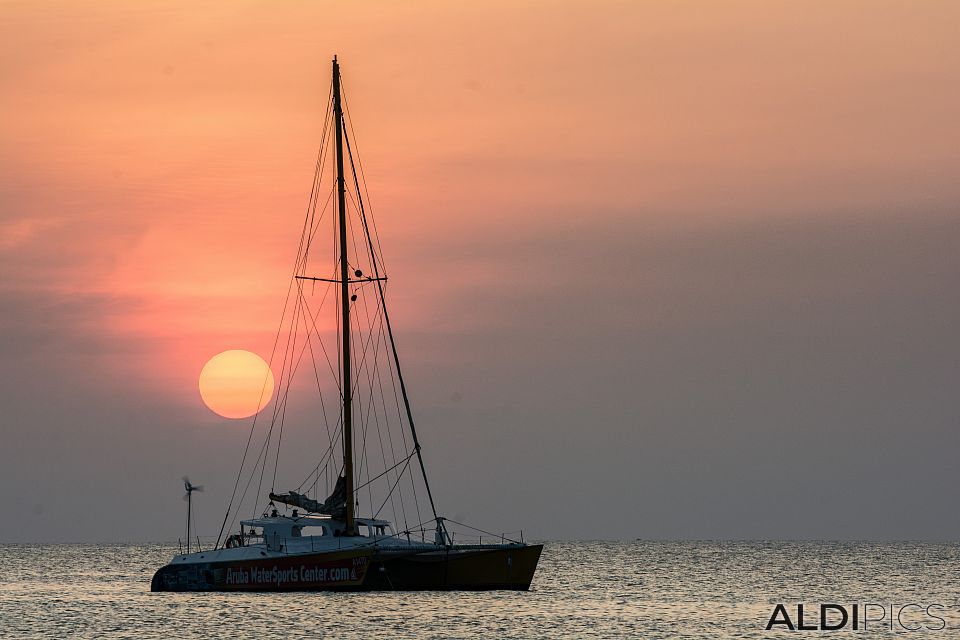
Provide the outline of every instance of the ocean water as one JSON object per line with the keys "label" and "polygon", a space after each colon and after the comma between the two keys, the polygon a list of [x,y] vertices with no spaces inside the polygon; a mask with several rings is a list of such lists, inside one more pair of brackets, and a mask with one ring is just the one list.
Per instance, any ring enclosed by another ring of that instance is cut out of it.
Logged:
{"label": "ocean water", "polygon": [[[821,604],[839,604],[851,613],[854,602],[871,618],[868,628],[802,632],[799,637],[889,637],[960,638],[960,545],[915,543],[749,542],[547,542],[530,592],[292,593],[279,594],[149,593],[150,577],[177,549],[169,545],[0,545],[0,638],[718,638],[797,638],[786,629],[764,630],[777,604],[782,602],[794,625],[799,602],[809,613],[805,624],[818,623]],[[833,609],[827,622],[838,623],[840,614]]]}

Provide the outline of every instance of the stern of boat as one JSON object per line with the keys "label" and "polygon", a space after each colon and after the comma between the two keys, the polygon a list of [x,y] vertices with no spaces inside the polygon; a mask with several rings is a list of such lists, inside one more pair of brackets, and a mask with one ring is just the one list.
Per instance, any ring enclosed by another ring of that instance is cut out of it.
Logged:
{"label": "stern of boat", "polygon": [[373,556],[364,584],[364,590],[529,590],[542,551],[543,545],[462,545],[434,551],[405,552],[394,550],[383,550]]}

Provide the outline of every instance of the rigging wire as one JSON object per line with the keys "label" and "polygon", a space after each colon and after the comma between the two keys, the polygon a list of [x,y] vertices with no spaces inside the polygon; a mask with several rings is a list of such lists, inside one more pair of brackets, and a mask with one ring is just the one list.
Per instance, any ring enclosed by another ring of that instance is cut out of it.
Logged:
{"label": "rigging wire", "polygon": [[[390,342],[397,378],[400,386],[408,421],[425,487],[434,517],[438,516],[423,461],[421,450],[414,423],[406,387],[399,364],[399,358],[388,314],[386,310],[383,287],[379,277],[379,270],[376,260],[373,265],[378,291]],[[359,208],[367,239],[373,253],[372,242],[362,201],[359,197],[359,186],[358,188]],[[354,166],[349,136],[344,135],[351,166]],[[353,169],[353,176],[356,184],[357,178],[356,169]]]}
{"label": "rigging wire", "polygon": [[[308,201],[308,212],[315,208],[315,195],[319,184],[325,148],[327,144],[327,137],[330,112],[332,108],[332,86],[328,96],[323,128],[316,162],[310,197]],[[227,520],[232,510],[237,491],[256,425],[258,412],[253,419],[244,450],[237,476],[220,530],[215,544],[215,548],[219,546]],[[286,315],[294,279],[292,275],[281,315],[281,321],[271,351],[269,362],[272,363],[282,330],[283,319]],[[300,256],[306,232],[308,217],[305,217],[293,270],[295,275],[300,260]],[[264,390],[267,384],[264,380]]]}
{"label": "rigging wire", "polygon": [[[383,409],[383,420],[387,427],[387,432],[391,448],[391,462],[396,466],[396,455],[393,445],[392,434],[389,428],[388,414],[385,404],[380,367],[381,345],[385,345],[383,341],[383,326],[382,311],[378,300],[376,304],[376,314],[371,320],[371,315],[367,296],[360,295],[363,305],[359,305],[364,314],[368,336],[362,360],[366,359],[366,353],[369,347],[373,345],[372,370],[368,365],[364,371],[368,388],[367,401],[367,413],[368,421],[371,414],[377,429],[378,442],[384,467],[388,466],[383,438],[383,430],[377,405],[374,399],[374,391],[378,389]],[[396,522],[398,513],[396,508],[396,504],[391,496],[391,506]],[[364,451],[366,449],[367,425],[364,429]],[[404,520],[406,522],[405,510],[400,501]],[[373,503],[372,495],[370,496],[371,508]],[[368,250],[368,259],[373,259]],[[359,312],[357,316],[359,326]],[[367,470],[369,475],[369,464]],[[378,327],[378,331],[373,330]]]}
{"label": "rigging wire", "polygon": [[415,451],[411,451],[410,453],[401,460],[397,462],[392,466],[386,469],[375,477],[369,479],[367,483],[359,486],[358,489],[364,488],[370,483],[374,482],[380,478],[385,476],[398,467],[406,462],[415,455]]}
{"label": "rigging wire", "polygon": [[[358,151],[357,156],[357,164],[360,168],[359,181],[357,188],[358,197],[360,197],[359,188],[359,183],[362,183],[368,209],[372,212],[372,202],[366,182],[359,150],[359,146],[352,122],[349,106],[347,93],[344,88],[344,84],[341,78],[341,91],[343,102],[345,118],[347,122],[350,132],[350,137],[353,139]],[[380,242],[379,233],[376,226],[376,220],[371,215],[371,221],[376,241],[377,253],[378,261],[385,276],[387,271]],[[354,169],[353,174],[357,183],[357,175]],[[351,169],[353,160],[351,153]],[[345,141],[347,137],[345,134]]]}
{"label": "rigging wire", "polygon": [[[391,496],[399,484],[399,476],[398,479],[392,486],[388,494],[388,498]],[[401,478],[406,469],[409,465],[409,461],[413,458],[410,455],[407,459],[403,471],[402,469],[399,475]],[[387,500],[385,499],[383,503],[379,509],[374,513],[374,518],[376,518],[385,505]]]}
{"label": "rigging wire", "polygon": [[[357,200],[353,200],[353,191],[349,191],[348,193],[355,210],[361,212],[361,220],[365,219],[363,203],[361,197],[356,168],[353,161],[352,147],[348,135],[345,139],[347,144],[348,154],[350,161],[350,166],[357,195]],[[374,269],[376,278],[379,278],[377,271],[376,255],[374,254],[372,244],[369,233],[369,229],[365,226],[364,228],[367,241],[366,246],[366,253],[369,260]],[[388,357],[388,363],[391,373],[391,379],[394,389],[394,399],[397,404],[398,415],[402,426],[403,420],[397,393],[396,385],[392,378],[393,366]],[[419,498],[412,473],[409,477],[411,482],[411,489],[418,514],[418,520],[420,517]],[[382,309],[384,314],[386,313],[385,302],[381,294],[378,304],[378,308]],[[407,448],[405,434],[405,430],[401,428],[400,430],[405,443],[404,448]],[[354,239],[354,248],[356,253],[360,253],[356,248],[356,244]],[[378,279],[377,282],[379,286],[384,281]],[[387,341],[384,337],[384,346],[387,347]],[[380,335],[382,335],[382,317],[381,320],[381,328]],[[392,433],[388,430],[391,435],[391,445],[392,443]],[[424,482],[426,482],[426,478],[424,473]],[[401,501],[402,503],[402,493],[400,493]],[[405,514],[403,519],[407,520]],[[364,302],[366,305],[366,300],[364,297]]]}

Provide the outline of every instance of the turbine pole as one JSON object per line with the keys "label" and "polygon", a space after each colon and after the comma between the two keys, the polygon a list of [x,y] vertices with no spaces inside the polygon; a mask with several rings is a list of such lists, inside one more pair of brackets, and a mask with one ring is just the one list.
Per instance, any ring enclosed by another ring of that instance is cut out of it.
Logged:
{"label": "turbine pole", "polygon": [[192,491],[188,489],[187,493],[188,505],[187,530],[186,534],[187,540],[187,554],[191,553],[190,552],[190,541],[191,525],[192,503]]}

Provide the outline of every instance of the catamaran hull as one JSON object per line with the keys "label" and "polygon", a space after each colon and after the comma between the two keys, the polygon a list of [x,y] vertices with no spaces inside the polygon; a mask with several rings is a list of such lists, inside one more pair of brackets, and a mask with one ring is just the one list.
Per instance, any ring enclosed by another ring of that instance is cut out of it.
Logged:
{"label": "catamaran hull", "polygon": [[368,590],[528,590],[532,581],[542,549],[541,544],[504,548],[453,549],[415,554],[391,551],[381,552],[373,557],[362,588]]}
{"label": "catamaran hull", "polygon": [[356,550],[221,562],[198,562],[166,565],[157,571],[151,583],[151,591],[360,591],[387,590],[529,590],[543,545],[526,545],[517,547],[475,548],[459,548],[422,552],[403,550]]}
{"label": "catamaran hull", "polygon": [[191,562],[168,564],[157,571],[151,582],[151,591],[291,591],[314,590],[345,590],[358,588],[363,584],[373,554],[370,548],[322,553],[209,562]]}

